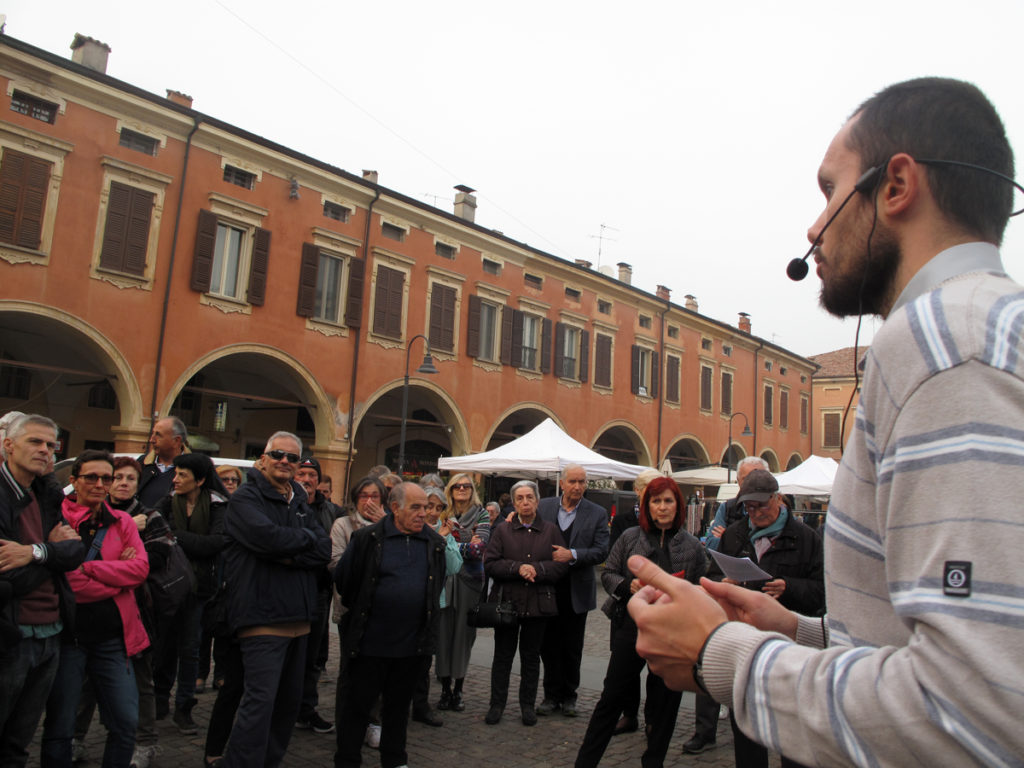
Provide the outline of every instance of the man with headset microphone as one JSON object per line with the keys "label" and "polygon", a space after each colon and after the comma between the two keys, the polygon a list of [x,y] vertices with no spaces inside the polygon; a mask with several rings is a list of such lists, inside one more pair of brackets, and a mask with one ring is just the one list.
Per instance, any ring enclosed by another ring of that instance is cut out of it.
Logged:
{"label": "man with headset microphone", "polygon": [[[870,313],[886,318],[866,356],[857,417],[836,478],[824,535],[828,615],[825,619],[797,616],[765,594],[704,580],[702,589],[670,577],[647,560],[634,556],[629,564],[645,586],[629,603],[639,630],[637,649],[671,687],[703,690],[733,709],[742,731],[760,743],[806,765],[1021,765],[1024,747],[1019,713],[1024,710],[1024,519],[1018,508],[1024,487],[1024,289],[1005,275],[998,249],[1013,203],[1013,157],[998,113],[976,86],[953,80],[926,78],[890,86],[861,105],[833,139],[817,175],[827,207],[809,231],[825,310],[840,316]],[[971,488],[972,504],[966,508],[953,489]],[[790,266],[791,278],[807,271]]]}

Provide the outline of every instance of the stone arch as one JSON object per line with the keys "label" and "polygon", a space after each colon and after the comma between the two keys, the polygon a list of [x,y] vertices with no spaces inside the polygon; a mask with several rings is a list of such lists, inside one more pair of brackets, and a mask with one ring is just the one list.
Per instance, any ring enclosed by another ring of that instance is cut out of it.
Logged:
{"label": "stone arch", "polygon": [[603,425],[599,428],[591,445],[591,449],[610,458],[628,463],[649,466],[653,466],[653,460],[649,449],[643,436],[633,424],[624,420],[613,420]]}
{"label": "stone arch", "polygon": [[[33,302],[0,299],[0,353],[9,358],[13,367],[18,362],[28,363],[23,370],[48,372],[58,377],[44,389],[50,406],[44,408],[34,407],[30,403],[45,393],[37,393],[22,410],[44,412],[60,424],[74,425],[75,431],[71,436],[75,454],[80,449],[82,440],[107,441],[113,432],[115,440],[128,441],[134,449],[139,436],[148,435],[148,416],[139,385],[132,366],[120,350],[95,326],[62,309]],[[107,381],[116,394],[116,423],[82,418],[84,410],[69,399],[58,403],[54,398],[61,395],[75,395],[80,400],[81,387],[89,381],[59,381],[64,377],[84,379],[97,376]],[[135,435],[131,441],[126,435]]]}
{"label": "stone arch", "polygon": [[797,467],[802,464],[804,460],[798,452],[794,452],[789,458],[787,462],[785,471],[789,471]]}
{"label": "stone arch", "polygon": [[[516,438],[529,431],[540,423],[547,417],[551,418],[561,429],[565,430],[565,425],[555,412],[544,404],[534,401],[522,401],[508,407],[498,416],[483,442],[481,450],[485,451],[493,449]],[[508,434],[502,434],[502,427],[507,427],[513,423],[512,433]],[[526,417],[530,412],[537,412],[534,416]],[[517,416],[522,418],[517,420],[521,423],[515,424]]]}
{"label": "stone arch", "polygon": [[780,463],[777,455],[773,449],[767,448],[760,453],[760,458],[764,459],[769,464],[769,471],[776,473],[780,472]]}
{"label": "stone arch", "polygon": [[723,451],[720,463],[723,467],[731,466],[734,472],[740,461],[748,456],[743,446],[739,443],[735,441]]}
{"label": "stone arch", "polygon": [[673,471],[677,471],[705,466],[711,463],[710,454],[700,439],[692,433],[680,433],[670,439],[668,448],[659,462],[659,468],[665,459],[669,460]]}

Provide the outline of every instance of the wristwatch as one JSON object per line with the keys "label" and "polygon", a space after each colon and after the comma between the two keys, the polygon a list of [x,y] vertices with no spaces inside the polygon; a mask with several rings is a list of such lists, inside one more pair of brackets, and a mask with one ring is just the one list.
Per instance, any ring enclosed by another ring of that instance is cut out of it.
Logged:
{"label": "wristwatch", "polygon": [[45,557],[45,551],[42,545],[38,544],[32,544],[32,558],[33,562],[42,562]]}

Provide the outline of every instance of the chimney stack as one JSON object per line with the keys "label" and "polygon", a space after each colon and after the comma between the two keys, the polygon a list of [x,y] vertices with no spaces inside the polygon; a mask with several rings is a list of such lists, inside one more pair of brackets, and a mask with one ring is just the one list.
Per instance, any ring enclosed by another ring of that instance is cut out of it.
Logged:
{"label": "chimney stack", "polygon": [[362,178],[374,184],[378,184],[378,178],[379,176],[377,170],[372,170],[362,169]]}
{"label": "chimney stack", "polygon": [[70,47],[72,51],[72,61],[101,73],[106,73],[107,63],[111,48],[107,45],[90,37],[76,33]]}
{"label": "chimney stack", "polygon": [[576,265],[586,269],[592,269],[592,262],[585,259],[576,258],[575,263]]}
{"label": "chimney stack", "polygon": [[685,303],[684,305],[686,309],[694,312],[698,312],[698,304],[697,300],[695,296],[691,294],[687,294],[684,298],[685,298]]}
{"label": "chimney stack", "polygon": [[657,285],[656,290],[656,296],[660,299],[666,301],[670,301],[671,289],[663,285]]}
{"label": "chimney stack", "polygon": [[632,268],[630,264],[624,262],[620,262],[617,264],[618,268],[618,277],[619,281],[631,286]]}
{"label": "chimney stack", "polygon": [[193,100],[191,96],[175,90],[166,89],[167,97],[172,102],[190,109],[192,108]]}
{"label": "chimney stack", "polygon": [[738,327],[740,331],[751,335],[751,325],[750,314],[743,312],[739,312],[739,318]]}
{"label": "chimney stack", "polygon": [[477,201],[474,195],[472,194],[475,190],[465,185],[455,185],[457,193],[454,199],[454,214],[459,218],[472,223],[475,221],[475,211],[477,207]]}

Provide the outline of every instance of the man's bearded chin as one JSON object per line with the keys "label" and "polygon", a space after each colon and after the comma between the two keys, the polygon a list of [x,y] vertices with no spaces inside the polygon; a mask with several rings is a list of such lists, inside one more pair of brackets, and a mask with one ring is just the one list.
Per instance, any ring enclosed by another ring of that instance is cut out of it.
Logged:
{"label": "man's bearded chin", "polygon": [[821,306],[832,315],[839,317],[856,316],[862,314],[886,316],[896,298],[895,285],[902,254],[898,242],[888,232],[878,229],[871,240],[870,257],[865,247],[856,266],[839,274],[835,274],[826,282],[822,283],[819,299]]}

